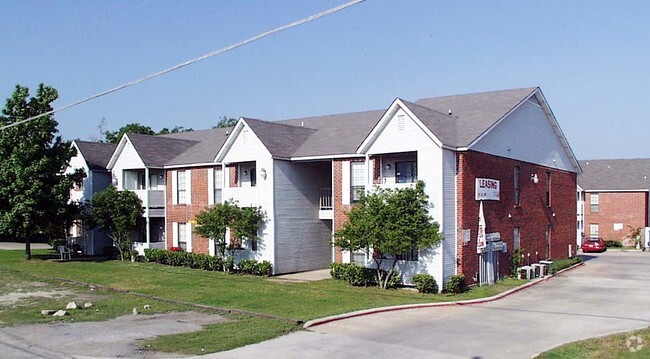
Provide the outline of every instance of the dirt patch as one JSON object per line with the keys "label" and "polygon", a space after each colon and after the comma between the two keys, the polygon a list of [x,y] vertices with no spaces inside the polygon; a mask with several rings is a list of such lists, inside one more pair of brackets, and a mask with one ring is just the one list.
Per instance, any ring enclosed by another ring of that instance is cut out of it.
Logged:
{"label": "dirt patch", "polygon": [[74,293],[70,291],[64,290],[54,290],[52,291],[45,291],[23,292],[13,292],[0,296],[0,306],[10,306],[15,304],[25,299],[30,298],[58,298],[72,295]]}
{"label": "dirt patch", "polygon": [[156,336],[200,331],[204,325],[229,321],[220,315],[189,311],[149,315],[128,315],[101,322],[65,323],[61,322],[33,325],[23,325],[0,329],[0,335],[5,334],[17,338],[27,347],[34,346],[62,354],[76,356],[105,357],[130,357],[145,358],[174,357],[174,354],[143,351],[139,349],[139,341],[156,337]]}

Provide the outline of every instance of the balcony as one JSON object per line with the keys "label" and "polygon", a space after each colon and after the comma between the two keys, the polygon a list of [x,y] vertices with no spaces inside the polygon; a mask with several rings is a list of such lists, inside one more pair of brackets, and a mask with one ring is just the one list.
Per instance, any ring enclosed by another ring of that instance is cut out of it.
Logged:
{"label": "balcony", "polygon": [[332,192],[332,188],[320,188],[319,205],[319,219],[333,219],[333,215]]}

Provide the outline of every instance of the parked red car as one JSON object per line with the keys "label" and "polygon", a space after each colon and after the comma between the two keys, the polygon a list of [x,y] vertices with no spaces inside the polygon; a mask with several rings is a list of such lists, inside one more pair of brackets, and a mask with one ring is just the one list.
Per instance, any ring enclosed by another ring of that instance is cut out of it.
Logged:
{"label": "parked red car", "polygon": [[592,252],[597,252],[601,253],[607,250],[605,241],[601,238],[589,238],[584,241],[581,248],[582,248],[583,253]]}

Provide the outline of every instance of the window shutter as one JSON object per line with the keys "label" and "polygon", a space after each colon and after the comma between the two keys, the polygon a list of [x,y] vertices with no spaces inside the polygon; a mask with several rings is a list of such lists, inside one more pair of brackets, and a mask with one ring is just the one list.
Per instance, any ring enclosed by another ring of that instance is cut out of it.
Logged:
{"label": "window shutter", "polygon": [[192,243],[193,245],[192,232],[192,224],[189,222],[187,222],[186,227],[187,251],[188,252],[193,252],[193,248]]}
{"label": "window shutter", "polygon": [[350,188],[350,161],[343,161],[342,164],[341,178],[342,188],[342,205],[349,205],[351,197]]}
{"label": "window shutter", "polygon": [[[175,171],[171,171],[172,183],[172,204],[178,204],[178,174],[177,176],[178,171],[173,170]],[[176,238],[176,236],[173,237]]]}
{"label": "window shutter", "polygon": [[178,222],[172,222],[172,232],[173,239],[172,246],[174,247],[178,247],[179,245],[179,237],[178,228],[179,230]]}
{"label": "window shutter", "polygon": [[185,171],[186,181],[186,193],[185,197],[186,199],[185,203],[187,204],[191,204],[192,193],[191,182],[191,177],[192,171],[188,169],[188,170]]}
{"label": "window shutter", "polygon": [[207,169],[208,197],[208,205],[212,205],[215,204],[214,197],[215,184],[214,180],[215,174],[215,169],[213,168],[209,168]]}

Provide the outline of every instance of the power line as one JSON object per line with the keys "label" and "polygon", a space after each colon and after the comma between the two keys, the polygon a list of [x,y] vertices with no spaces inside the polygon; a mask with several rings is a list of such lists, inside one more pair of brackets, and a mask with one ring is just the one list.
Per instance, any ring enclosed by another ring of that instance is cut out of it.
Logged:
{"label": "power line", "polygon": [[232,50],[263,38],[320,18],[342,10],[362,2],[366,0],[353,0],[330,9],[285,25],[276,28],[236,43],[194,58],[184,62],[141,78],[118,86],[52,110],[0,127],[0,131],[45,116],[50,115],[81,104],[107,95],[138,84],[177,70],[195,63],[220,54]]}

